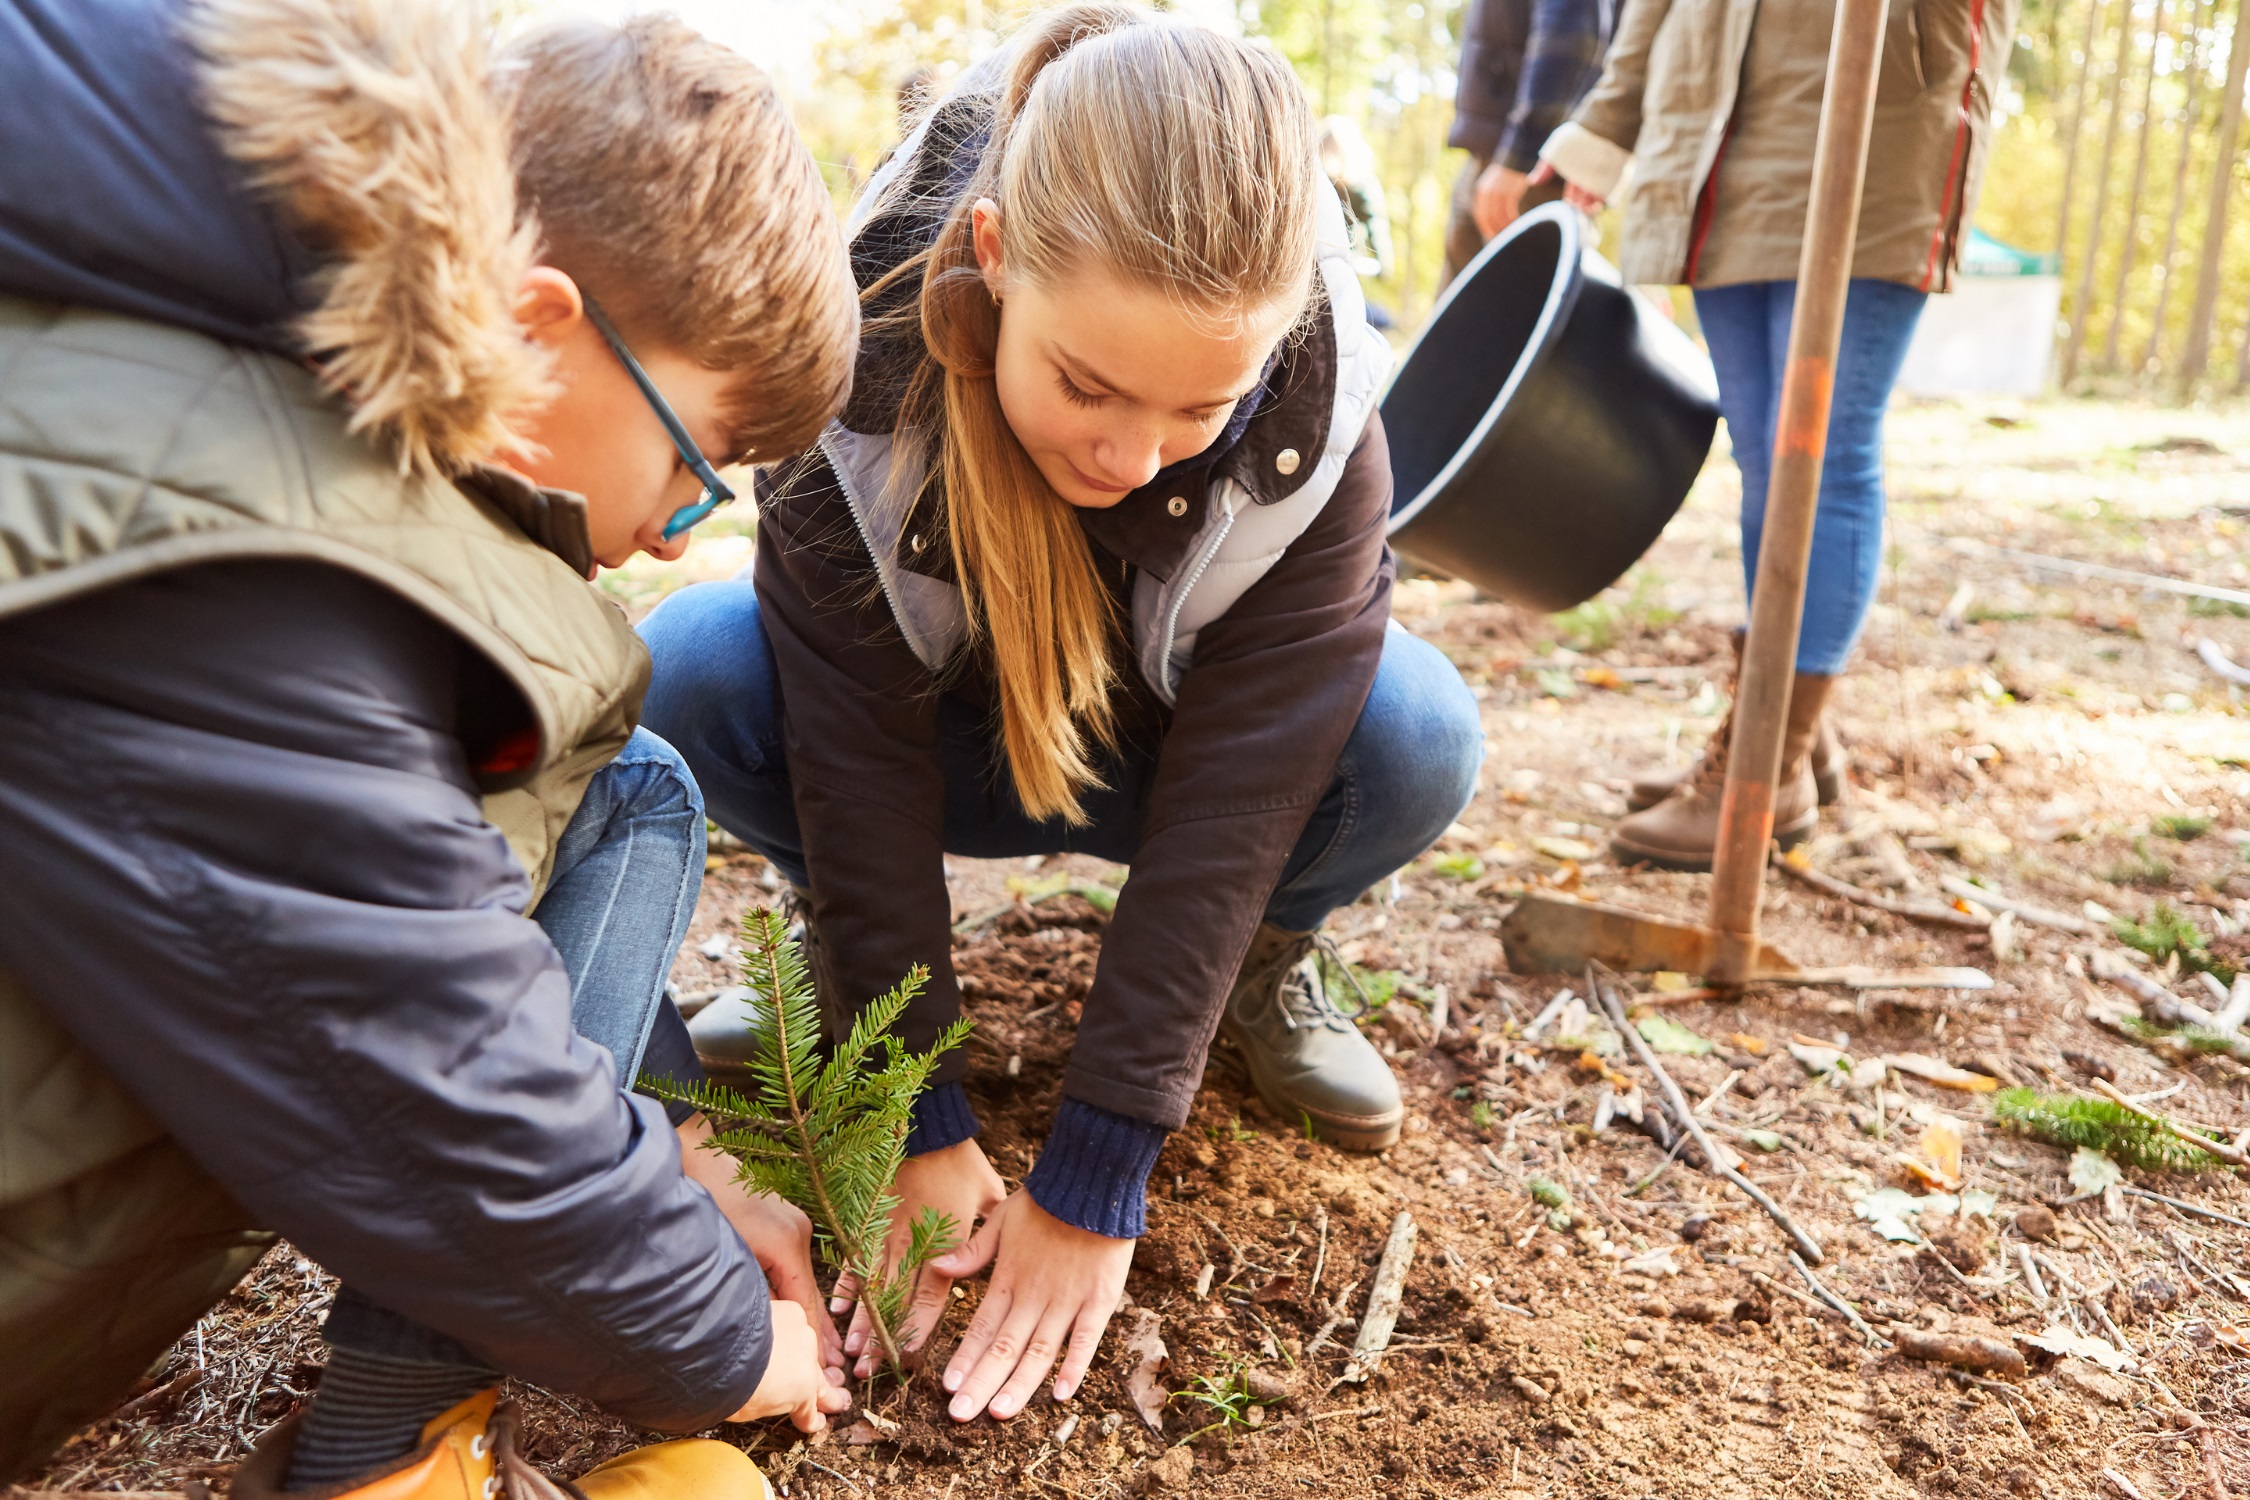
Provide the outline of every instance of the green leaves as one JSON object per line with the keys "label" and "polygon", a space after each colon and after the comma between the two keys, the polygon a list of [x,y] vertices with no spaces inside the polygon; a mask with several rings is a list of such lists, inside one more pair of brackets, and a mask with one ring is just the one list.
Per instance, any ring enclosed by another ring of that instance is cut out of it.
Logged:
{"label": "green leaves", "polygon": [[925,1262],[952,1249],[960,1237],[957,1223],[928,1209],[910,1225],[906,1253],[885,1275],[882,1262],[899,1200],[891,1190],[903,1160],[911,1112],[942,1055],[962,1044],[970,1028],[966,1019],[951,1024],[927,1052],[912,1052],[891,1032],[929,977],[919,965],[892,990],[861,1008],[846,1035],[824,1056],[820,1010],[802,954],[777,913],[759,908],[743,917],[742,977],[753,996],[752,1094],[714,1084],[690,1088],[654,1084],[650,1092],[694,1105],[715,1122],[712,1146],[736,1159],[742,1179],[755,1191],[779,1196],[805,1211],[814,1224],[817,1250],[830,1267],[858,1277],[877,1343],[895,1374],[904,1369],[898,1331],[915,1278]]}
{"label": "green leaves", "polygon": [[2165,1130],[2162,1126],[2107,1099],[2061,1094],[2044,1094],[2028,1088],[2011,1088],[1992,1095],[1993,1114],[2000,1123],[2055,1145],[2093,1150],[2119,1163],[2147,1169],[2197,1169],[2215,1165],[2217,1159]]}

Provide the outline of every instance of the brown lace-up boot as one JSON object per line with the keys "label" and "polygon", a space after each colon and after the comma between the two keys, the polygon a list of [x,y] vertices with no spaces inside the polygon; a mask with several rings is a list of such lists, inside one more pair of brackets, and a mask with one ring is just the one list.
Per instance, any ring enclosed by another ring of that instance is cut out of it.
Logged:
{"label": "brown lace-up boot", "polygon": [[[1847,758],[1825,715],[1817,723],[1809,759],[1819,806],[1835,805],[1843,794]],[[1684,767],[1650,770],[1633,778],[1626,794],[1627,811],[1636,812],[1663,801],[1672,791],[1696,774],[1701,759]],[[1739,627],[1729,633],[1733,657],[1732,671],[1738,676],[1746,632]],[[1732,713],[1731,701],[1726,714],[1707,745],[1705,755],[1711,754],[1710,746],[1724,744]]]}
{"label": "brown lace-up boot", "polygon": [[[1623,863],[1645,863],[1671,869],[1707,871],[1711,866],[1731,745],[1732,714],[1714,732],[1698,765],[1663,801],[1621,819],[1611,834],[1612,852]],[[1786,849],[1801,841],[1817,824],[1819,799],[1811,767],[1812,748],[1835,676],[1795,675],[1774,799],[1772,837]]]}

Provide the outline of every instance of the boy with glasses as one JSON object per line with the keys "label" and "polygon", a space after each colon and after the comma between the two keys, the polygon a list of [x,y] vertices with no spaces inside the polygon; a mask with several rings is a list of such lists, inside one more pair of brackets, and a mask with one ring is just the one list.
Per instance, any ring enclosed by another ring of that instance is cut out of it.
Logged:
{"label": "boy with glasses", "polygon": [[[848,1404],[800,1213],[737,1187],[698,1117],[624,1092],[640,1075],[696,1076],[693,1050],[662,989],[702,875],[702,804],[675,753],[636,725],[647,654],[590,577],[642,550],[670,558],[728,489],[716,468],[796,452],[843,403],[856,345],[856,299],[825,189],[762,73],[670,19],[545,30],[489,59],[477,4],[439,0],[0,0],[0,403],[0,962],[0,1482],[19,1477],[120,1396],[281,1234],[340,1277],[319,1393],[235,1474],[233,1494],[443,1500],[560,1493],[516,1455],[496,1382],[516,1374],[666,1431],[784,1413],[810,1431]],[[581,1495],[757,1496],[765,1482],[732,1446],[689,1442],[646,1448],[578,1479]]]}

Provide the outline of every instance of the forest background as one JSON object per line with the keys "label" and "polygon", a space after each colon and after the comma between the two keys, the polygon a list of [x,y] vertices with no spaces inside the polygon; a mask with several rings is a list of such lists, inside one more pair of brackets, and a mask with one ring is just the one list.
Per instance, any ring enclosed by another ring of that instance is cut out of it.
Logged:
{"label": "forest background", "polygon": [[[2218,395],[2250,387],[2250,198],[2250,162],[2240,126],[2245,55],[2234,39],[2247,0],[2026,0],[2017,40],[1995,93],[2002,123],[1977,222],[1987,234],[2027,253],[2058,256],[2066,294],[2056,364],[2062,387],[2084,394]],[[1353,119],[1373,146],[1388,200],[1396,255],[1390,274],[1368,286],[1408,335],[1427,313],[1439,289],[1448,192],[1464,154],[1445,147],[1465,0],[1170,0],[1168,7],[1222,27],[1268,38],[1292,60],[1320,112]],[[773,69],[840,200],[848,200],[897,138],[896,88],[915,69],[929,69],[940,87],[1038,7],[1034,0],[673,0],[670,9]],[[529,10],[619,10],[631,0],[529,0]],[[1614,209],[1602,230],[1615,237]]]}

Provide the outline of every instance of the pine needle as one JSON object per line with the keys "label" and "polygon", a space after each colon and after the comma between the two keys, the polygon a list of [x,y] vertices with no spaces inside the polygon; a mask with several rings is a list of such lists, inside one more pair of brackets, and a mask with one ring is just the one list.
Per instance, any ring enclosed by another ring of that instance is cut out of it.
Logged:
{"label": "pine needle", "polygon": [[2022,1087],[1999,1091],[1992,1096],[1993,1117],[2006,1126],[2054,1145],[2097,1150],[2116,1161],[2149,1170],[2195,1170],[2218,1165],[2214,1157],[2166,1131],[2161,1126],[2106,1099],[2066,1094],[2049,1094]]}
{"label": "pine needle", "polygon": [[710,1146],[735,1158],[744,1184],[799,1206],[813,1221],[817,1248],[830,1268],[856,1277],[875,1340],[894,1375],[905,1370],[900,1331],[909,1297],[922,1265],[959,1243],[960,1225],[928,1208],[910,1224],[906,1252],[886,1275],[882,1261],[900,1200],[891,1190],[902,1162],[912,1109],[941,1057],[966,1039],[970,1023],[957,1019],[926,1052],[913,1052],[892,1032],[929,976],[919,965],[894,989],[861,1008],[849,1031],[824,1053],[819,1006],[802,954],[776,913],[758,908],[744,915],[741,971],[752,1005],[751,1094],[711,1082],[690,1087],[663,1082],[643,1085],[651,1095],[687,1103],[715,1121]]}
{"label": "pine needle", "polygon": [[2157,901],[2144,922],[2119,917],[2112,924],[2112,932],[2118,941],[2143,953],[2160,963],[2176,955],[2183,970],[2208,972],[2225,984],[2231,984],[2235,974],[2235,965],[2213,957],[2207,950],[2207,939],[2194,919],[2163,901]]}

